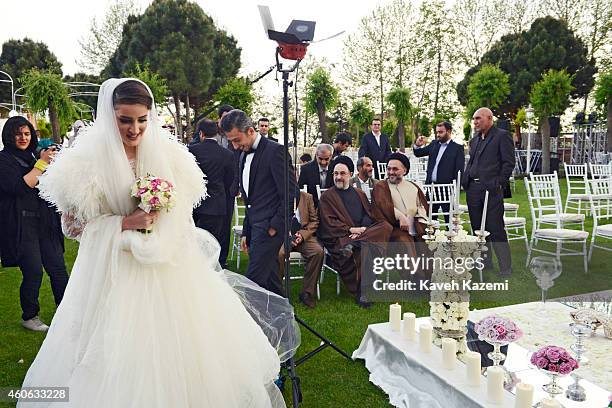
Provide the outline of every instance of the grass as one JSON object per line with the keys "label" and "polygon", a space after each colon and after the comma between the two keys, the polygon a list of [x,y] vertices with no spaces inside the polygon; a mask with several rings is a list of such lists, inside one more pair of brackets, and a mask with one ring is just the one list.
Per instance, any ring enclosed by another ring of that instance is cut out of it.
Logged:
{"label": "grass", "polygon": [[[369,374],[362,361],[348,361],[328,348],[298,367],[304,399],[302,407],[389,407],[387,396],[368,381]],[[339,297],[335,292],[335,277],[328,272],[321,288],[321,298],[315,309],[308,309],[296,303],[296,313],[311,326],[350,354],[357,348],[368,325],[388,320],[388,304],[374,304],[370,309],[361,309],[355,305],[353,300],[343,288]],[[21,280],[20,270],[14,268],[0,268],[0,387],[19,387],[44,338],[44,334],[27,331],[20,326],[19,287]],[[609,258],[604,251],[595,251],[589,272],[586,276],[582,269],[582,259],[563,258],[563,272],[549,291],[548,297],[556,297],[581,292],[608,289],[610,278],[606,263]],[[480,309],[537,300],[541,295],[533,276],[524,266],[526,250],[523,242],[515,241],[511,243],[513,257],[514,273],[510,280],[511,293],[505,297],[494,296],[472,297],[472,306]],[[41,317],[44,322],[51,322],[55,308],[48,279],[45,278],[40,293]],[[523,182],[517,179],[515,196],[508,201],[520,204],[519,215],[527,218],[529,234],[531,219]],[[303,329],[302,334],[302,343],[297,358],[320,345],[318,339]],[[403,311],[412,310],[419,316],[429,315],[427,299],[419,302],[402,302]],[[67,241],[65,261],[70,271],[76,255],[77,245],[72,241]],[[292,284],[292,299],[296,299],[302,284],[295,280]],[[248,261],[247,256],[242,256],[239,272],[244,273]],[[285,392],[286,403],[291,406],[290,383]],[[586,229],[590,231],[593,223],[587,218]],[[485,275],[486,282],[493,280],[492,275]],[[0,407],[14,406],[7,403],[0,403]],[[561,182],[563,195],[565,183]],[[235,268],[235,261],[228,264]]]}

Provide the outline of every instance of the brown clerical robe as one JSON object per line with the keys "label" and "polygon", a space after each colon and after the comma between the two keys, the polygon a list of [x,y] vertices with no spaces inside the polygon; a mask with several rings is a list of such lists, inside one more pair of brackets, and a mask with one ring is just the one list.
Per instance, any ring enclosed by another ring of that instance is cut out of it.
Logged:
{"label": "brown clerical robe", "polygon": [[[349,229],[353,227],[361,227],[354,224],[336,187],[332,187],[322,194],[319,205],[320,219],[319,229],[317,235],[328,251],[331,265],[340,275],[348,291],[352,294],[358,294],[361,275],[361,252],[357,242],[382,243],[388,243],[393,228],[389,223],[383,220],[372,224],[356,239],[351,239]],[[370,205],[365,194],[360,189],[355,189],[365,213],[373,220]]]}

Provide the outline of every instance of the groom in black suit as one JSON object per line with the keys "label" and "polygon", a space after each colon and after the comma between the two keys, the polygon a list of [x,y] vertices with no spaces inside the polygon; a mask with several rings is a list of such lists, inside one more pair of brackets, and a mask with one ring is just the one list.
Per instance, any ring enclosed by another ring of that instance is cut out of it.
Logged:
{"label": "groom in black suit", "polygon": [[378,118],[373,118],[371,125],[371,131],[363,136],[359,150],[358,157],[360,158],[365,156],[371,159],[373,163],[375,176],[376,179],[381,179],[383,175],[379,174],[378,167],[378,163],[386,163],[389,155],[391,154],[391,150],[388,137],[386,134],[381,133],[381,120]]}
{"label": "groom in black suit", "polygon": [[[279,272],[278,253],[284,241],[285,215],[287,208],[293,215],[296,186],[295,174],[289,157],[285,168],[284,161],[288,154],[284,146],[262,136],[255,130],[253,122],[243,111],[236,109],[229,112],[221,121],[221,127],[228,139],[236,149],[242,151],[239,170],[240,191],[246,206],[246,215],[243,226],[242,248],[249,252],[249,263],[246,276],[262,287],[283,296]],[[284,181],[285,173],[289,179],[289,201],[284,201]]]}
{"label": "groom in black suit", "polygon": [[194,211],[194,219],[197,227],[207,230],[216,238],[222,248],[219,258],[219,262],[222,267],[226,267],[227,255],[227,248],[224,255],[223,247],[228,248],[230,237],[226,230],[228,216],[231,223],[232,214],[231,208],[228,209],[227,202],[234,179],[234,156],[232,152],[218,144],[214,138],[217,134],[217,125],[214,121],[207,119],[202,119],[197,125],[196,133],[200,136],[200,143],[189,145],[189,151],[194,155],[199,166],[206,176],[208,197]]}

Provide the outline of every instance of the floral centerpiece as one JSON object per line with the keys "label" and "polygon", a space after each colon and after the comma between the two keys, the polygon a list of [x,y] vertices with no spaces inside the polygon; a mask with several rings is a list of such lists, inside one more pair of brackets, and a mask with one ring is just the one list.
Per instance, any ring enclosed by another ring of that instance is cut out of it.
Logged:
{"label": "floral centerpiece", "polygon": [[567,375],[579,367],[579,363],[563,348],[555,346],[546,346],[531,355],[531,363],[540,369],[553,373],[557,373],[561,375]]}
{"label": "floral centerpiece", "polygon": [[480,340],[486,341],[492,343],[496,342],[506,344],[518,340],[523,334],[521,330],[512,320],[498,316],[492,315],[484,318],[474,325],[474,330],[478,335]]}
{"label": "floral centerpiece", "polygon": [[175,205],[176,199],[176,194],[173,184],[169,181],[147,174],[146,176],[137,178],[131,189],[131,196],[139,200],[138,207],[147,213],[154,211],[169,210]]}

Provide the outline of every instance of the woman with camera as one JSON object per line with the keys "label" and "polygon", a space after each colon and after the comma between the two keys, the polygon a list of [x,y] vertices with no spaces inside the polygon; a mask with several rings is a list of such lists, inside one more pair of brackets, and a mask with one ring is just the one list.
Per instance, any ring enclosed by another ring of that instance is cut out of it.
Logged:
{"label": "woman with camera", "polygon": [[23,276],[20,290],[20,301],[22,310],[23,328],[36,331],[46,331],[49,327],[41,321],[38,315],[40,309],[38,299],[43,273],[43,265],[50,278],[55,302],[59,305],[68,281],[68,276],[63,256],[64,246],[60,217],[55,208],[38,195],[38,177],[42,175],[56,154],[56,147],[40,151],[40,159],[34,158],[38,142],[33,125],[26,119],[20,116],[9,118],[2,129],[2,140],[4,147],[0,154],[0,258],[3,267],[19,266]]}

